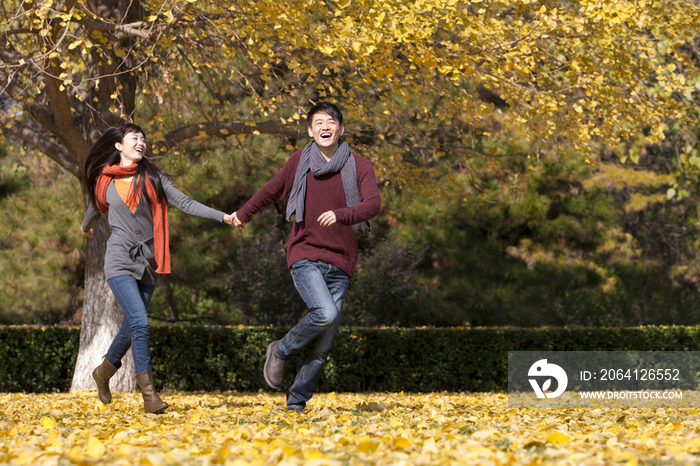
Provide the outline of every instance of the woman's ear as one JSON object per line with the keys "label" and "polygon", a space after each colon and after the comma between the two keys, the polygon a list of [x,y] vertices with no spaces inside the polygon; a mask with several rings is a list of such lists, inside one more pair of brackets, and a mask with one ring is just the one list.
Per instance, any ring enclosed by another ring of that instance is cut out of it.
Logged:
{"label": "woman's ear", "polygon": [[121,142],[116,142],[115,145],[116,150],[120,152],[122,152],[123,148]]}

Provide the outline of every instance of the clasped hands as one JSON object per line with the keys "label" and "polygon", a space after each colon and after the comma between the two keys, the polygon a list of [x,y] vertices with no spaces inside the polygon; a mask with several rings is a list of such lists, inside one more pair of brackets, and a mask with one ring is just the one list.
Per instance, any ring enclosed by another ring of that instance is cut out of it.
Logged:
{"label": "clasped hands", "polygon": [[245,223],[241,222],[238,218],[236,214],[236,212],[235,212],[231,214],[225,214],[223,218],[224,223],[238,227],[239,229],[243,229],[245,227]]}
{"label": "clasped hands", "polygon": [[[317,220],[321,226],[326,227],[330,226],[336,223],[336,217],[333,211],[327,211],[320,215]],[[235,226],[240,229],[244,228],[247,222],[243,222],[237,217],[237,213],[235,212],[231,214],[225,214],[223,218],[224,223]]]}

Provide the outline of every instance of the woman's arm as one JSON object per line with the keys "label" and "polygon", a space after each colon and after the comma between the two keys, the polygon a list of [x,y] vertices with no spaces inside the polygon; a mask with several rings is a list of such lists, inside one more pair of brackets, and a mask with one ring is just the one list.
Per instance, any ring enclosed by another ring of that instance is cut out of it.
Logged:
{"label": "woman's arm", "polygon": [[101,214],[92,201],[88,206],[85,215],[83,223],[81,227],[81,232],[89,238],[93,238],[93,233],[92,229],[94,225],[97,221],[100,218]]}
{"label": "woman's arm", "polygon": [[230,217],[225,213],[209,207],[190,198],[175,187],[171,181],[165,175],[160,175],[160,179],[168,202],[187,214],[209,219],[220,222],[231,223]]}

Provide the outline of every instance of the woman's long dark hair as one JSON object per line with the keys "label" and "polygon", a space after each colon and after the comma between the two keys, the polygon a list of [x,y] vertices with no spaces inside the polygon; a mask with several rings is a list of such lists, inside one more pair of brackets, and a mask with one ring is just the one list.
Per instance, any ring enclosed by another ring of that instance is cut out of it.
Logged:
{"label": "woman's long dark hair", "polygon": [[[92,147],[86,160],[83,175],[83,180],[91,202],[96,204],[96,188],[98,179],[103,169],[107,165],[119,164],[121,159],[119,152],[115,147],[115,143],[122,143],[127,133],[140,133],[146,135],[139,126],[129,123],[123,123],[109,128]],[[143,156],[136,169],[134,176],[140,180],[140,193],[146,193],[146,173],[150,183],[155,187],[158,202],[166,202],[165,194],[158,175],[165,172],[147,158]],[[136,183],[132,183],[128,198],[136,195]]]}

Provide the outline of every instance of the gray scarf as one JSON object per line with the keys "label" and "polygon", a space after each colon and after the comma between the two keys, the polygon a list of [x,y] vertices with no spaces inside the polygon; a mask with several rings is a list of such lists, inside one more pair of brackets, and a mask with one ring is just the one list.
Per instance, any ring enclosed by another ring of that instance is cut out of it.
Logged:
{"label": "gray scarf", "polygon": [[[330,161],[326,160],[317,144],[313,141],[307,144],[302,152],[296,172],[294,182],[287,205],[286,216],[288,222],[295,213],[296,223],[302,222],[304,218],[306,191],[306,177],[309,169],[315,177],[340,172],[346,199],[347,206],[351,207],[360,203],[361,199],[358,185],[355,161],[347,144],[343,140],[339,140],[338,148]],[[352,226],[354,233],[360,235],[365,235],[373,229],[369,222],[362,222]]]}

